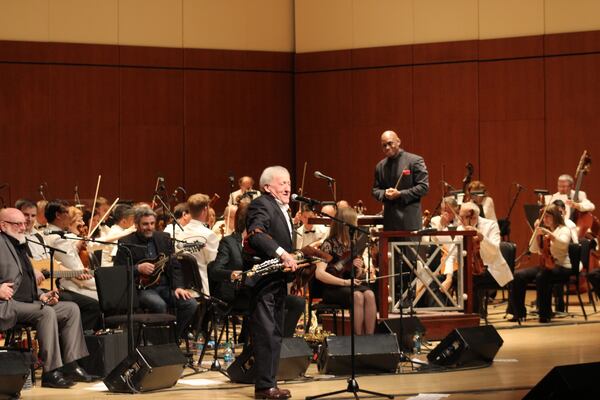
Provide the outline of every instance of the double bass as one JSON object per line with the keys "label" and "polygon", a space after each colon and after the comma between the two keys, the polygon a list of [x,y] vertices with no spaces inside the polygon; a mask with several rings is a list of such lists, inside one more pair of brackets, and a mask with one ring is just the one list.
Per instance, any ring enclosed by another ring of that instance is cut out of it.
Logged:
{"label": "double bass", "polygon": [[[580,239],[584,237],[587,231],[591,229],[594,222],[594,218],[591,212],[582,212],[573,208],[570,219],[577,225],[578,237]],[[591,158],[586,149],[580,159],[576,172],[576,184],[573,197],[571,200],[575,203],[580,202],[579,194],[584,175],[585,175],[589,172],[591,163]]]}

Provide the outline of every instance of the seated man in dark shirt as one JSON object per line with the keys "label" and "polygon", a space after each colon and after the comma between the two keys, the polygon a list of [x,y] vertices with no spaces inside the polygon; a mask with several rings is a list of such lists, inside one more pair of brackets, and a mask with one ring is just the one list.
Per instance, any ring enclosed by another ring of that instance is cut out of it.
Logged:
{"label": "seated man in dark shirt", "polygon": [[0,210],[0,329],[9,329],[17,323],[31,324],[36,330],[40,346],[40,355],[43,362],[42,387],[65,388],[73,386],[73,381],[91,382],[93,378],[75,361],[89,354],[84,340],[79,309],[75,303],[60,300],[57,291],[43,293],[37,286],[33,267],[29,258],[25,236],[26,221],[22,212],[17,209],[9,208]]}
{"label": "seated man in dark shirt", "polygon": [[179,339],[190,324],[195,314],[198,304],[185,289],[180,265],[176,257],[172,257],[174,247],[168,234],[156,230],[156,215],[153,210],[144,206],[134,209],[134,218],[136,231],[119,240],[119,243],[128,247],[129,252],[120,247],[115,257],[114,266],[127,265],[129,261],[129,254],[131,253],[136,280],[143,276],[150,277],[155,271],[156,265],[148,260],[154,260],[159,256],[170,257],[164,268],[163,272],[157,282],[149,287],[139,291],[139,298],[140,306],[155,313],[167,313],[169,307],[175,307],[177,316],[177,329],[176,334]]}

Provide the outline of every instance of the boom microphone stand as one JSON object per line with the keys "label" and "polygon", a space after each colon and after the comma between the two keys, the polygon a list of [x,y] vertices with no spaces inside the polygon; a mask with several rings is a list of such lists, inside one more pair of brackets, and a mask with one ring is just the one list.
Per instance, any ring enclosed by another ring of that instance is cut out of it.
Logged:
{"label": "boom microphone stand", "polygon": [[[355,360],[355,340],[354,317],[354,294],[355,285],[354,278],[355,280],[354,266],[352,266],[350,276],[351,283],[350,308],[350,320],[351,342],[351,376],[347,381],[348,384],[346,389],[325,393],[314,396],[306,396],[305,399],[310,400],[319,398],[330,397],[338,394],[347,393],[352,393],[357,400],[359,398],[358,393],[362,392],[371,395],[393,399],[394,396],[373,391],[360,389],[356,379]],[[328,217],[335,221],[348,227],[351,240],[350,254],[353,259],[356,255],[356,231],[368,234],[368,232],[355,225],[346,222],[336,217],[332,217],[324,214],[319,211],[315,211],[322,217]],[[314,203],[309,203],[314,212]]]}

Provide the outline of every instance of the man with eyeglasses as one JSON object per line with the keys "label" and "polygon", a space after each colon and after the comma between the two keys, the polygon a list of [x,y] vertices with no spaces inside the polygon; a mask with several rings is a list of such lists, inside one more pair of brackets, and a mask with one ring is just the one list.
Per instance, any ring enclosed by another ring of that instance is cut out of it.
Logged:
{"label": "man with eyeglasses", "polygon": [[40,355],[43,362],[42,387],[65,388],[73,386],[75,381],[91,382],[93,378],[75,361],[88,355],[82,331],[80,313],[76,304],[66,301],[59,301],[58,291],[42,292],[37,286],[32,265],[27,251],[25,237],[26,221],[22,212],[14,207],[0,210],[0,329],[9,329],[17,323],[30,324],[35,327],[40,346]]}

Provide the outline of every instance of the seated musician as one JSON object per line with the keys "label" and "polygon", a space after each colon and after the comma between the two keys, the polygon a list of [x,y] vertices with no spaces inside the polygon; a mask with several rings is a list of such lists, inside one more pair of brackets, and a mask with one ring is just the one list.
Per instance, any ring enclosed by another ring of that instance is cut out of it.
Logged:
{"label": "seated musician", "polygon": [[[237,206],[227,205],[224,211],[222,218],[219,218],[213,226],[212,230],[220,239],[228,235],[235,231],[235,215],[237,210]],[[243,201],[248,202],[248,199]]]}
{"label": "seated musician", "polygon": [[176,234],[175,238],[182,241],[191,242],[198,241],[206,244],[201,250],[193,253],[198,265],[202,282],[202,290],[204,294],[210,295],[207,265],[215,259],[219,243],[219,239],[215,233],[204,224],[208,221],[209,213],[209,205],[210,199],[206,194],[198,193],[190,196],[187,201],[188,206],[191,218],[190,222],[185,226],[183,232]]}
{"label": "seated musician", "polygon": [[540,266],[521,269],[515,272],[515,279],[511,296],[513,312],[512,322],[525,319],[526,315],[525,303],[526,285],[535,280],[537,295],[537,301],[539,309],[539,322],[546,323],[551,322],[552,311],[551,307],[552,295],[552,278],[566,276],[570,273],[571,265],[568,252],[568,248],[571,241],[571,231],[565,224],[560,209],[554,205],[549,205],[544,214],[541,227],[536,227],[535,233],[536,237],[531,243],[530,251],[539,254],[544,254],[545,266]]}
{"label": "seated musician", "polygon": [[79,254],[80,250],[85,246],[85,241],[76,239],[77,235],[71,233],[59,234],[54,232],[67,231],[72,222],[68,209],[68,202],[61,200],[52,200],[47,204],[45,215],[48,222],[47,228],[48,234],[43,238],[47,245],[63,250],[66,253],[58,252],[53,253],[56,260],[65,268],[74,271],[81,271],[81,275],[73,278],[60,278],[57,285],[61,290],[60,295],[62,299],[74,302],[80,307],[84,331],[99,329],[101,313],[99,305],[95,280],[89,271],[85,269]]}
{"label": "seated musician", "polygon": [[492,220],[497,221],[495,210],[494,202],[492,198],[487,191],[486,186],[480,181],[475,180],[469,183],[467,187],[467,192],[465,195],[466,200],[475,203],[479,207],[480,211],[480,217]]}
{"label": "seated musician", "polygon": [[[566,204],[566,212],[565,219],[572,219],[573,209],[583,212],[592,212],[595,210],[595,206],[587,197],[586,193],[580,190],[578,194],[578,202],[574,202],[573,198],[575,194],[573,177],[567,174],[564,174],[559,176],[557,183],[557,192],[551,195],[545,196],[545,203],[550,204],[555,200],[560,199]],[[582,237],[580,233],[579,237]]]}
{"label": "seated musician", "polygon": [[165,227],[164,232],[168,233],[172,237],[174,237],[183,230],[179,226],[183,228],[191,221],[191,215],[189,211],[189,206],[187,202],[183,202],[176,205],[173,210],[173,214],[176,220],[179,225],[171,223],[171,224]]}
{"label": "seated musician", "polygon": [[36,204],[37,209],[37,213],[36,222],[34,226],[36,230],[40,230],[45,229],[47,225],[47,221],[44,214],[46,206],[48,203],[48,201],[43,199],[42,200],[38,200]]}
{"label": "seated musician", "polygon": [[238,181],[239,189],[229,194],[228,205],[237,205],[241,199],[245,194],[249,192],[254,192],[246,196],[250,201],[259,196],[260,196],[260,191],[253,189],[254,181],[252,177],[248,176],[242,176]]}
{"label": "seated musician", "polygon": [[[184,289],[184,284],[179,262],[173,257],[174,247],[170,238],[167,234],[156,230],[156,214],[150,207],[139,207],[134,209],[134,223],[137,230],[119,240],[119,244],[123,245],[129,250],[119,247],[114,262],[114,266],[124,266],[132,263],[136,280],[140,282],[146,278],[147,288],[139,290],[139,299],[140,307],[155,313],[167,313],[170,306],[176,308],[177,324],[176,337],[180,338],[191,322],[198,305],[197,301]],[[163,257],[170,257],[163,270],[155,271],[155,262]],[[128,260],[131,253],[132,260]]]}
{"label": "seated musician", "polygon": [[322,224],[313,225],[309,223],[309,219],[315,217],[315,214],[307,204],[301,203],[302,204],[300,209],[298,218],[302,225],[295,231],[297,232],[296,239],[296,248],[300,249],[306,246],[318,244],[319,245],[326,236],[328,232],[328,228]]}
{"label": "seated musician", "polygon": [[[15,202],[15,208],[21,211],[24,215],[26,224],[24,233],[27,241],[28,256],[34,260],[49,259],[49,252],[42,246],[35,243],[45,244],[43,237],[34,227],[37,220],[37,207],[35,203],[26,199],[20,199]],[[36,284],[40,285],[43,282],[45,278],[41,271],[35,269]]]}
{"label": "seated musician", "polygon": [[[475,250],[479,249],[477,254],[474,254],[475,264],[472,269],[473,289],[473,309],[476,313],[481,311],[481,302],[484,294],[480,287],[496,284],[500,288],[513,280],[513,276],[511,271],[500,250],[500,232],[499,227],[496,221],[481,217],[479,213],[480,209],[479,206],[472,202],[467,202],[462,204],[458,215],[461,225],[458,226],[457,230],[465,230],[474,231],[478,234],[473,238]],[[446,268],[450,268],[455,262],[457,256],[455,251],[451,251],[446,261]]]}
{"label": "seated musician", "polygon": [[[127,204],[118,204],[114,209],[112,214],[113,224],[108,232],[106,236],[99,237],[101,241],[115,243],[118,239],[135,231],[136,229],[133,222],[134,214],[133,207]],[[113,259],[116,255],[118,248],[116,245],[102,245],[102,255],[101,266],[113,266]]]}
{"label": "seated musician", "polygon": [[[107,213],[110,208],[110,204],[106,198],[100,196],[96,200],[94,214],[94,220],[92,226],[95,226],[100,219]],[[105,218],[100,224],[98,228],[99,234],[98,236],[106,236],[111,228],[107,222],[108,218]]]}
{"label": "seated musician", "polygon": [[[354,315],[354,325],[355,333],[359,335],[374,334],[377,315],[375,293],[359,279],[364,276],[364,262],[360,256],[351,259],[350,250],[350,237],[348,227],[334,220],[330,229],[330,234],[321,246],[321,250],[333,257],[328,264],[318,263],[316,268],[315,277],[326,285],[323,290],[323,300],[327,303],[339,304],[349,308],[351,304],[350,291],[351,281],[349,277],[351,272],[349,268],[355,268]],[[347,207],[337,210],[336,217],[341,220],[356,225],[357,221],[357,214],[354,209]],[[357,249],[358,254],[362,254],[362,249]]]}
{"label": "seated musician", "polygon": [[[88,355],[81,325],[80,311],[74,303],[63,300],[57,291],[43,293],[37,286],[33,268],[25,243],[25,232],[26,220],[22,212],[13,208],[0,210],[0,283],[0,329],[9,329],[17,323],[30,324],[36,329],[40,347],[39,354],[43,362],[42,387],[68,388],[74,385],[73,381],[90,382],[94,378],[77,364],[77,360]],[[33,226],[33,219],[27,224]]]}

